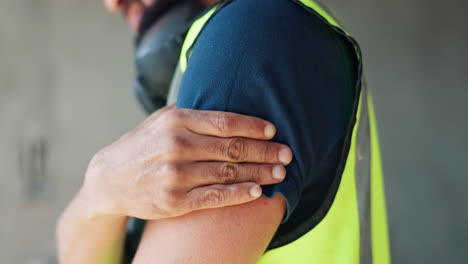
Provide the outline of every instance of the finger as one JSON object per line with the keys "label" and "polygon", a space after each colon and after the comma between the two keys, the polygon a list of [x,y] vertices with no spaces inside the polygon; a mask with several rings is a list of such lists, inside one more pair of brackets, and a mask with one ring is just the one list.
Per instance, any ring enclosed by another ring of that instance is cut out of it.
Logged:
{"label": "finger", "polygon": [[194,132],[199,134],[223,137],[242,137],[265,140],[273,138],[276,133],[276,128],[272,123],[256,117],[227,112],[195,110],[191,109],[178,109],[180,112],[186,128]]}
{"label": "finger", "polygon": [[237,137],[228,139],[224,138],[200,136],[198,140],[193,140],[193,144],[187,154],[191,160],[198,161],[220,161],[237,162],[260,163],[264,163],[281,164],[286,165],[290,163],[292,159],[292,153],[289,147],[283,144],[269,141],[262,141]]}
{"label": "finger", "polygon": [[182,175],[190,175],[189,184],[197,186],[217,184],[230,184],[246,182],[254,182],[260,185],[266,185],[278,183],[285,179],[286,173],[284,166],[276,164],[239,163],[221,162],[198,162],[189,164],[182,169]]}
{"label": "finger", "polygon": [[191,204],[190,205],[191,211],[196,210],[214,208],[222,207],[250,202],[260,197],[262,192],[260,186],[254,183],[238,183],[240,184],[226,185],[219,184],[196,188],[192,190],[188,193],[188,197]]}

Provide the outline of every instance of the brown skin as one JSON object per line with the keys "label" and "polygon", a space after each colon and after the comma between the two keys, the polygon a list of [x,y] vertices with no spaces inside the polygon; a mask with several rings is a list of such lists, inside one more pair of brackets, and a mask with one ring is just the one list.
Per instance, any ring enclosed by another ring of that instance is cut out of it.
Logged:
{"label": "brown skin", "polygon": [[[89,166],[83,187],[86,192],[93,193],[96,214],[120,216],[124,215],[147,219],[159,219],[183,215],[189,212],[202,209],[221,207],[248,202],[259,197],[261,191],[259,185],[273,184],[281,181],[285,175],[284,165],[288,164],[292,158],[289,148],[282,144],[266,141],[274,134],[274,125],[258,118],[214,111],[199,111],[187,109],[176,109],[173,105],[159,110],[134,129],[95,155]],[[277,173],[277,180],[273,176],[273,172]],[[281,155],[285,155],[284,160],[280,161]]]}
{"label": "brown skin", "polygon": [[125,224],[128,216],[155,220],[184,215],[196,210],[221,207],[253,201],[261,195],[261,190],[258,184],[270,184],[280,182],[285,176],[284,166],[292,160],[292,153],[287,146],[268,141],[274,136],[276,129],[271,123],[258,118],[229,113],[183,109],[176,109],[173,105],[155,112],[137,127],[95,155],[89,165],[82,188],[60,218],[57,227],[57,235],[60,263],[117,263],[122,253]]}
{"label": "brown skin", "polygon": [[252,202],[233,206],[197,211],[179,217],[163,219],[149,222],[146,227],[145,232],[133,263],[196,264],[253,264],[262,256],[282,220],[285,209],[285,205],[283,197],[278,195],[272,199],[262,197]]}

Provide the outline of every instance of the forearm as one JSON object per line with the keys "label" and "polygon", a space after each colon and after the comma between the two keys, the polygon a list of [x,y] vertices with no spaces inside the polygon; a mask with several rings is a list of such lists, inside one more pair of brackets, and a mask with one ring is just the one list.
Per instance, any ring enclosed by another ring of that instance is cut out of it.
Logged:
{"label": "forearm", "polygon": [[125,232],[127,217],[101,216],[94,213],[90,208],[92,201],[81,192],[79,192],[58,221],[57,230],[58,254],[60,263],[121,263],[122,261]]}

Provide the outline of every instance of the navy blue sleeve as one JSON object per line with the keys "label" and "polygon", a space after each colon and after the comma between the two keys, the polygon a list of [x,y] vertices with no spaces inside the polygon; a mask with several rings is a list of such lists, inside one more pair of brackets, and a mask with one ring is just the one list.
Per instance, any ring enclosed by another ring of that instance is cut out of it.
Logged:
{"label": "navy blue sleeve", "polygon": [[187,68],[182,80],[177,107],[210,110],[226,111],[255,116],[271,121],[277,126],[277,136],[272,140],[291,146],[295,158],[287,168],[287,176],[283,183],[264,187],[264,196],[271,197],[278,193],[285,197],[287,204],[287,212],[283,223],[287,221],[303,197],[304,190],[315,190],[307,196],[311,205],[309,214],[320,205],[337,170],[339,158],[347,128],[352,112],[355,74],[352,70],[348,52],[339,36],[319,19],[288,0],[271,0],[266,5],[264,0],[236,0],[226,6],[209,21],[195,43]]}

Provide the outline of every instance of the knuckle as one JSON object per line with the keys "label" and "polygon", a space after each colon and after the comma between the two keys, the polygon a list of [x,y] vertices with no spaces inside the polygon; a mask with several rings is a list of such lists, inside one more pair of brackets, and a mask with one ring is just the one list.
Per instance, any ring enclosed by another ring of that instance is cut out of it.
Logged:
{"label": "knuckle", "polygon": [[180,185],[181,180],[180,179],[181,177],[177,175],[166,175],[168,176],[164,178],[166,179],[163,179],[161,184],[163,188],[163,190],[169,193],[170,193],[178,189]]}
{"label": "knuckle", "polygon": [[236,182],[237,178],[238,178],[239,172],[238,168],[235,164],[229,163],[224,163],[224,164],[220,166],[216,172],[216,176],[224,183],[226,183],[230,184]]}
{"label": "knuckle", "polygon": [[183,173],[183,165],[179,163],[173,162],[168,162],[165,167],[166,167],[166,171],[170,178],[175,178],[179,179],[179,175],[180,177]]}
{"label": "knuckle", "polygon": [[272,155],[272,153],[277,153],[277,151],[275,152],[274,146],[269,142],[264,142],[263,147],[259,154],[260,155],[260,159],[264,161],[269,161],[269,159]]}
{"label": "knuckle", "polygon": [[162,208],[164,211],[173,213],[179,210],[182,203],[182,197],[180,193],[180,192],[173,190],[169,191],[166,191],[163,196],[161,200],[162,201],[156,201],[156,203],[160,205],[158,207]]}
{"label": "knuckle", "polygon": [[170,128],[177,127],[183,120],[186,114],[184,110],[182,109],[174,109],[168,111],[163,114],[163,118],[162,123],[164,123]]}
{"label": "knuckle", "polygon": [[174,163],[168,163],[165,167],[164,172],[165,176],[164,178],[160,180],[160,185],[166,197],[170,197],[174,195],[180,188],[182,184],[183,180],[182,166],[178,164]]}
{"label": "knuckle", "polygon": [[253,181],[260,182],[260,179],[264,177],[266,173],[265,174],[265,170],[261,169],[265,166],[259,165],[252,165],[249,170],[249,174]]}
{"label": "knuckle", "polygon": [[229,140],[224,149],[224,155],[231,160],[239,161],[244,160],[247,154],[247,148],[246,144],[247,144],[245,140],[240,138],[234,138]]}
{"label": "knuckle", "polygon": [[232,126],[233,120],[227,116],[225,115],[219,115],[213,119],[213,124],[219,132],[224,133],[230,132],[229,131]]}
{"label": "knuckle", "polygon": [[223,192],[217,189],[210,189],[203,193],[198,199],[198,203],[200,208],[207,207],[212,207],[220,205],[225,199],[225,196]]}
{"label": "knuckle", "polygon": [[159,116],[157,122],[158,120],[158,122],[160,126],[161,124],[169,126],[169,127],[175,124],[175,120],[174,115],[175,110],[171,110],[164,112]]}
{"label": "knuckle", "polygon": [[178,122],[182,121],[185,118],[186,114],[186,110],[184,109],[173,109],[175,110],[171,110],[169,114],[170,114],[170,118],[175,121]]}
{"label": "knuckle", "polygon": [[167,148],[168,148],[167,152],[169,156],[174,156],[178,157],[180,153],[181,154],[185,153],[189,150],[190,146],[190,142],[185,138],[181,135],[177,134],[173,134],[168,137],[167,142]]}

